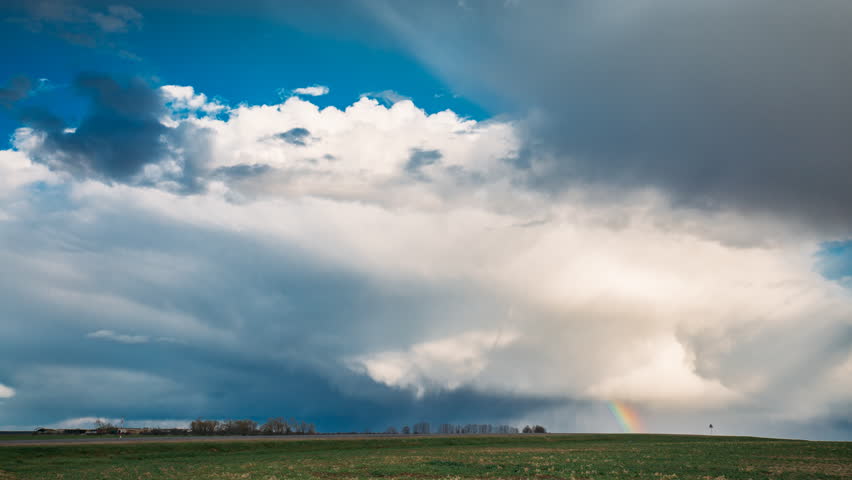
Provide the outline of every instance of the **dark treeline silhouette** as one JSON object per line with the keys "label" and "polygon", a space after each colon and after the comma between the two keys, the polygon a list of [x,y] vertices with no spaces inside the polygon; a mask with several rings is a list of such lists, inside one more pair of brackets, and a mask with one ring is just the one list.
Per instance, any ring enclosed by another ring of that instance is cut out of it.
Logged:
{"label": "dark treeline silhouette", "polygon": [[90,429],[74,428],[36,428],[32,433],[35,435],[139,435],[148,435],[161,436],[168,435],[172,436],[181,435],[189,435],[191,430],[184,428],[171,428],[149,427],[140,428],[132,427],[126,427],[123,420],[117,424],[107,420],[97,419],[94,424],[94,427]]}
{"label": "dark treeline silhouette", "polygon": [[99,419],[95,421],[95,431],[99,434],[120,434],[120,426],[115,425],[110,422]]}
{"label": "dark treeline silhouette", "polygon": [[427,422],[419,422],[410,427],[406,424],[399,430],[394,426],[388,427],[383,434],[430,434],[434,433],[439,434],[507,434],[530,433],[548,433],[544,426],[537,425],[531,428],[528,424],[522,431],[516,427],[507,425],[475,424],[469,424],[465,425],[444,423],[439,425],[433,430],[432,425]]}
{"label": "dark treeline silhouette", "polygon": [[286,420],[281,417],[269,418],[266,423],[260,425],[256,422],[249,419],[220,421],[216,420],[207,420],[199,418],[190,424],[190,433],[194,435],[311,435],[317,432],[314,424],[292,419]]}
{"label": "dark treeline silhouette", "polygon": [[[123,420],[117,425],[105,420],[97,420],[93,429],[57,429],[41,428],[34,430],[34,434],[136,435],[300,435],[312,435],[317,433],[315,424],[293,419],[286,420],[282,417],[274,417],[262,424],[250,419],[215,420],[199,418],[191,422],[190,428],[139,428],[125,427]],[[382,434],[424,435],[435,434],[449,435],[454,434],[524,434],[547,433],[546,428],[540,425],[526,426],[522,429],[510,425],[468,424],[464,425],[446,423],[433,425],[429,422],[421,421],[410,426],[406,424],[399,429],[394,426],[387,427]],[[364,434],[374,433],[367,429]],[[347,432],[354,435],[359,432]]]}

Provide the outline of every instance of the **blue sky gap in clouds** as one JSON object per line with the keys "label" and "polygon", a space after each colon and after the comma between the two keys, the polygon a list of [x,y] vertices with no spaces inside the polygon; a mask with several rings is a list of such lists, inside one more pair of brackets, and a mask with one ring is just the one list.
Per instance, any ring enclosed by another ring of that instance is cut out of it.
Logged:
{"label": "blue sky gap in clouds", "polygon": [[852,274],[852,240],[848,241],[837,241],[824,243],[818,254],[820,269],[823,275],[830,279],[847,283]]}

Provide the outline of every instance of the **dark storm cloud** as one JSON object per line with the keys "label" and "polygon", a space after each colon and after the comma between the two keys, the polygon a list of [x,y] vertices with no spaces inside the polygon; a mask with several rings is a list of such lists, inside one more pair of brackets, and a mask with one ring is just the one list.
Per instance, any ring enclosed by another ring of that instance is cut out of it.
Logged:
{"label": "dark storm cloud", "polygon": [[671,0],[602,3],[582,1],[504,2],[364,2],[372,11],[405,40],[416,55],[433,66],[465,94],[495,106],[513,106],[520,113],[535,112],[527,127],[527,152],[556,154],[556,166],[537,179],[538,187],[558,190],[583,181],[625,187],[655,186],[669,193],[677,202],[691,205],[767,211],[848,230],[848,212],[852,205],[852,96],[848,92],[852,79],[852,50],[840,47],[852,43],[852,2],[832,0],[823,2],[765,1],[684,2]]}
{"label": "dark storm cloud", "polygon": [[78,77],[74,85],[78,92],[90,100],[90,110],[73,132],[64,131],[65,126],[58,118],[43,110],[27,110],[22,115],[22,119],[30,126],[44,133],[44,141],[37,155],[37,159],[53,167],[67,170],[79,176],[91,175],[117,181],[127,181],[146,164],[159,161],[166,151],[163,139],[168,130],[159,120],[166,112],[164,101],[159,92],[140,79],[132,79],[123,84],[105,75],[86,74]]}
{"label": "dark storm cloud", "polygon": [[275,135],[275,137],[293,145],[302,146],[306,146],[306,141],[310,136],[310,131],[304,128],[300,127],[296,127],[284,132]]}
{"label": "dark storm cloud", "polygon": [[19,118],[22,123],[30,127],[43,132],[49,132],[55,134],[61,132],[66,126],[64,120],[45,109],[40,107],[25,107],[19,110]]}
{"label": "dark storm cloud", "polygon": [[127,59],[138,60],[136,56],[116,43],[116,35],[142,28],[143,15],[131,6],[123,5],[110,5],[99,8],[87,8],[83,3],[69,0],[44,0],[30,1],[10,0],[5,6],[6,11],[0,12],[8,23],[21,25],[28,30],[35,33],[46,33],[62,39],[67,42],[78,46],[90,48],[103,48]]}
{"label": "dark storm cloud", "polygon": [[7,82],[6,86],[0,87],[0,106],[8,108],[17,102],[25,98],[31,91],[33,86],[32,82],[28,77],[22,76],[18,76],[11,79]]}
{"label": "dark storm cloud", "polygon": [[817,439],[827,441],[841,441],[848,442],[852,435],[852,412],[846,411],[847,416],[831,416],[818,418],[808,422],[778,422],[765,427],[765,436],[773,436],[783,438],[810,439]]}

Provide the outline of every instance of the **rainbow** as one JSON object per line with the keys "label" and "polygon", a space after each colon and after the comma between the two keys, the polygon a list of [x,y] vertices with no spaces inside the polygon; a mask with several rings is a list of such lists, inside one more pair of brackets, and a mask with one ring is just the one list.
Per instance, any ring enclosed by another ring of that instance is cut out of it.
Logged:
{"label": "rainbow", "polygon": [[636,410],[623,402],[617,401],[610,401],[607,405],[625,433],[642,433],[644,430],[642,423]]}

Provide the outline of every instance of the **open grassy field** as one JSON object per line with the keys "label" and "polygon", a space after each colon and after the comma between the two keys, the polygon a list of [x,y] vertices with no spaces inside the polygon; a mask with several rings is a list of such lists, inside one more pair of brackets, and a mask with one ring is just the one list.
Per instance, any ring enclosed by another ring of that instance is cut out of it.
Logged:
{"label": "open grassy field", "polygon": [[655,435],[548,435],[542,436],[446,437],[379,439],[273,441],[110,445],[88,445],[0,447],[0,479],[257,479],[390,479],[531,478],[556,479],[852,479],[852,442],[813,442],[752,438]]}

